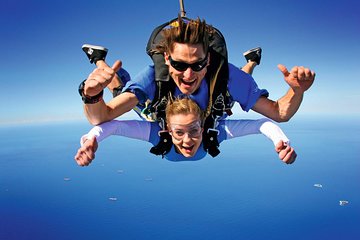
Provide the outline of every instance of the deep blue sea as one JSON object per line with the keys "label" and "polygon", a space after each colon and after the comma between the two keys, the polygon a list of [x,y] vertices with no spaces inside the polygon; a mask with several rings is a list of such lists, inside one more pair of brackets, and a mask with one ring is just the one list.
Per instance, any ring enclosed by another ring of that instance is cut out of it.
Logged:
{"label": "deep blue sea", "polygon": [[[297,117],[281,125],[298,153],[297,161],[292,165],[283,164],[278,158],[270,141],[261,135],[253,135],[224,142],[221,146],[221,154],[215,158],[208,157],[198,162],[171,162],[149,154],[149,143],[117,137],[107,139],[101,143],[94,162],[88,167],[78,167],[73,158],[79,145],[79,138],[91,128],[86,122],[21,125],[0,127],[0,239],[47,239],[51,240],[82,239],[171,239],[273,239],[277,240],[286,239],[360,239],[360,122],[358,118],[330,117]],[[348,205],[340,206],[339,200],[348,200]],[[323,187],[314,187],[319,183]]]}

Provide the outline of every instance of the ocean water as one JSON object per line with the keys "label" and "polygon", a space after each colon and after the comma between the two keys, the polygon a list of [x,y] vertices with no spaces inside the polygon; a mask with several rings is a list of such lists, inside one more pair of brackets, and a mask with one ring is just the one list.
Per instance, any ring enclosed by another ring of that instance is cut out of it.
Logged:
{"label": "ocean water", "polygon": [[[110,138],[101,143],[94,162],[88,167],[78,167],[73,159],[79,144],[79,137],[91,128],[87,123],[78,123],[31,125],[0,127],[0,239],[175,239],[360,239],[360,120],[355,118],[308,117],[295,119],[281,126],[291,140],[298,154],[297,161],[292,165],[287,165],[278,160],[271,142],[261,135],[248,136],[225,142],[221,146],[221,155],[215,158],[208,157],[198,162],[171,162],[149,154],[149,143],[117,137]],[[348,205],[340,206],[339,200],[348,200]],[[323,187],[314,187],[319,183]]]}

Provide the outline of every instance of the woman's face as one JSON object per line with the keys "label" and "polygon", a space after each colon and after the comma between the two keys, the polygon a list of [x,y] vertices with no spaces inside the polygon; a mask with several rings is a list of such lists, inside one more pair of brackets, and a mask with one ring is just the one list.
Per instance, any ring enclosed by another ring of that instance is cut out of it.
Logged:
{"label": "woman's face", "polygon": [[177,151],[186,157],[193,157],[196,153],[202,141],[202,134],[203,130],[201,124],[200,117],[192,113],[187,114],[180,114],[169,116],[167,120],[168,122],[168,128],[172,137],[172,141]]}

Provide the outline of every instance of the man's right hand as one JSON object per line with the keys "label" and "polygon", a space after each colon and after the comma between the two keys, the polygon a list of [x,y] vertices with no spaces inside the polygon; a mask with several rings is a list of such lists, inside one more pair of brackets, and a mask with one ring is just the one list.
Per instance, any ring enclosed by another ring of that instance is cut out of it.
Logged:
{"label": "man's right hand", "polygon": [[121,68],[122,64],[122,62],[118,60],[114,63],[112,67],[108,66],[105,62],[105,61],[100,60],[96,62],[97,68],[90,74],[85,82],[84,90],[84,94],[87,96],[92,97],[90,96],[95,96],[100,93],[103,89],[107,87],[108,84],[112,81],[115,76],[116,79],[117,75],[116,72]]}
{"label": "man's right hand", "polygon": [[[106,104],[102,98],[97,102],[93,104],[84,104],[84,111],[87,118],[89,122],[93,125],[97,125],[104,122],[112,120],[118,117],[134,108],[139,102],[135,94],[131,92],[124,92],[112,99]],[[98,60],[96,64],[97,68],[91,73],[85,82],[84,90],[84,94],[89,97],[95,96],[99,94],[107,86],[111,91],[114,86],[118,87],[119,82],[121,85],[121,82],[117,73],[120,69],[123,63],[119,60],[114,63],[112,67],[108,66],[104,61]]]}

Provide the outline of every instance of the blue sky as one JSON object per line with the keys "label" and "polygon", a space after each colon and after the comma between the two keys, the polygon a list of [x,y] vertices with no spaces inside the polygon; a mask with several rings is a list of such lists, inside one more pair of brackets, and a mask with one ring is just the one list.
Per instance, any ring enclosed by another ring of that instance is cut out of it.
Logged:
{"label": "blue sky", "polygon": [[[146,42],[153,28],[167,20],[176,17],[179,11],[179,0],[129,1],[91,1],[59,0],[49,1],[1,0],[0,7],[1,52],[0,67],[1,79],[0,124],[24,122],[83,119],[82,103],[77,91],[78,85],[93,69],[81,49],[82,44],[87,43],[102,45],[109,48],[108,60],[111,64],[117,59],[121,59],[125,68],[133,75],[152,62],[145,52]],[[200,17],[221,30],[227,41],[230,62],[240,66],[246,63],[241,53],[252,47],[261,46],[263,50],[263,58],[260,66],[255,70],[254,77],[260,87],[269,90],[271,99],[277,99],[285,93],[287,86],[276,66],[279,62],[290,68],[295,65],[303,65],[314,69],[317,74],[316,82],[307,93],[298,114],[342,114],[360,115],[360,59],[360,8],[356,0],[332,1],[332,3],[318,0],[290,1],[286,0],[276,1],[259,0],[253,1],[226,0],[222,1],[200,0],[194,1],[184,0],[188,18]]]}

